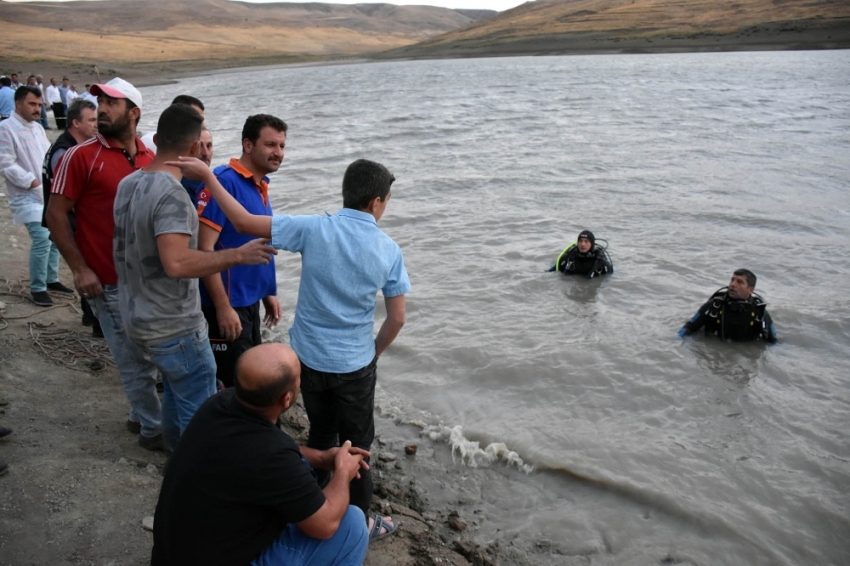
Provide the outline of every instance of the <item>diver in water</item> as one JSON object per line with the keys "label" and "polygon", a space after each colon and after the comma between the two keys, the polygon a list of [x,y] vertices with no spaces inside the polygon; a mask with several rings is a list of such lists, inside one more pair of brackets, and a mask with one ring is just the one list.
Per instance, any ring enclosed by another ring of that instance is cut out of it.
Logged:
{"label": "diver in water", "polygon": [[734,273],[728,286],[720,289],[706,302],[678,333],[680,337],[692,334],[704,326],[706,334],[713,334],[724,340],[743,341],[762,339],[770,343],[775,343],[777,339],[775,328],[762,297],[755,293],[756,277],[750,270],[738,269]]}
{"label": "diver in water", "polygon": [[604,247],[596,243],[595,235],[588,230],[583,230],[579,235],[576,243],[570,245],[560,253],[555,263],[548,271],[559,271],[567,275],[584,275],[589,278],[613,272],[613,264],[606,250],[608,244]]}

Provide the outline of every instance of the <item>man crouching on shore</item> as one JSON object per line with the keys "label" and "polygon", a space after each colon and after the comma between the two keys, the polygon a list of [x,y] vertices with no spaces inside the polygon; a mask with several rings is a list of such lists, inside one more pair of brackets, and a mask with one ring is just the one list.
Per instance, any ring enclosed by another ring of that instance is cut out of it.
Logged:
{"label": "man crouching on shore", "polygon": [[[291,437],[276,427],[277,418],[294,404],[300,388],[300,364],[295,352],[283,344],[271,343],[250,348],[237,362],[235,389],[228,389],[213,396],[195,413],[168,465],[155,514],[152,566],[252,564],[258,566],[294,564],[357,566],[363,563],[368,545],[368,534],[364,515],[359,508],[349,505],[349,483],[369,467],[363,459],[370,454],[346,442],[343,446],[324,451],[297,446]],[[329,484],[320,490],[312,467],[335,472]]]}

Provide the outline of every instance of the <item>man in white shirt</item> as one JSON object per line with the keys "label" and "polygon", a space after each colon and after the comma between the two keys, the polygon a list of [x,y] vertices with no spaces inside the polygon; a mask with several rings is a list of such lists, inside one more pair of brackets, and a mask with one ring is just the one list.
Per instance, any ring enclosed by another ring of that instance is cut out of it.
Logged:
{"label": "man in white shirt", "polygon": [[[74,84],[70,84],[70,85],[66,93],[66,107],[69,109],[74,100],[80,97],[79,93],[77,92]],[[69,128],[70,127],[71,123],[68,123]],[[67,121],[67,114],[66,119]]]}
{"label": "man in white shirt", "polygon": [[50,78],[50,85],[46,87],[45,93],[46,101],[52,108],[57,128],[63,130],[66,128],[65,121],[65,108],[59,88],[56,84],[55,78]]}
{"label": "man in white shirt", "polygon": [[13,216],[13,223],[25,225],[32,240],[29,262],[31,295],[34,302],[40,306],[53,306],[53,301],[47,293],[48,289],[72,296],[75,292],[58,282],[58,270],[59,252],[50,239],[49,231],[41,225],[43,209],[42,180],[42,163],[50,144],[39,121],[42,104],[41,91],[36,87],[24,86],[15,91],[15,110],[11,118],[0,122],[0,172],[6,180],[9,203]]}

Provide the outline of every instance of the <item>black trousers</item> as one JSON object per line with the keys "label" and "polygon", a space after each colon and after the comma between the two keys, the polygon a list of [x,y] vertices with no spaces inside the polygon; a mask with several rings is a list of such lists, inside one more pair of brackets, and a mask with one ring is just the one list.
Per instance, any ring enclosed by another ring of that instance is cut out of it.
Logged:
{"label": "black trousers", "polygon": [[[325,450],[339,446],[347,440],[351,441],[352,446],[369,450],[374,439],[374,402],[377,358],[368,365],[351,373],[342,374],[319,372],[301,363],[301,393],[310,423],[307,446],[319,450]],[[370,471],[360,470],[360,478],[350,482],[350,504],[360,507],[368,519],[373,487]],[[316,469],[320,485],[324,485],[330,473]]]}
{"label": "black trousers", "polygon": [[238,307],[234,308],[240,319],[242,330],[239,336],[233,341],[228,341],[223,338],[218,325],[215,306],[203,306],[202,311],[209,327],[209,340],[217,365],[217,378],[227,387],[233,387],[235,383],[235,366],[238,359],[243,353],[252,347],[262,343],[259,302],[246,307]]}
{"label": "black trousers", "polygon": [[57,129],[67,129],[65,107],[63,103],[59,102],[52,104],[52,108],[57,127]]}

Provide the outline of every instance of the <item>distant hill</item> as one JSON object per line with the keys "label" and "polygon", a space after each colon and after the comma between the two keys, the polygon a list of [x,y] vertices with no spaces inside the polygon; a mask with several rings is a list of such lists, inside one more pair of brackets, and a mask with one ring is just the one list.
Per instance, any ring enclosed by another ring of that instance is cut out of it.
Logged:
{"label": "distant hill", "polygon": [[713,50],[850,48],[850,0],[539,0],[527,3],[489,18],[412,45],[384,52],[379,57],[464,57],[486,55],[599,52],[636,52]]}
{"label": "distant hill", "polygon": [[266,60],[355,55],[403,46],[468,25],[495,11],[461,11],[425,6],[397,6],[389,4],[369,4],[349,5],[310,3],[256,4],[219,0],[106,0],[100,1],[13,3],[0,1],[0,51],[4,59],[58,61],[107,61],[117,63],[168,63],[185,61]]}

